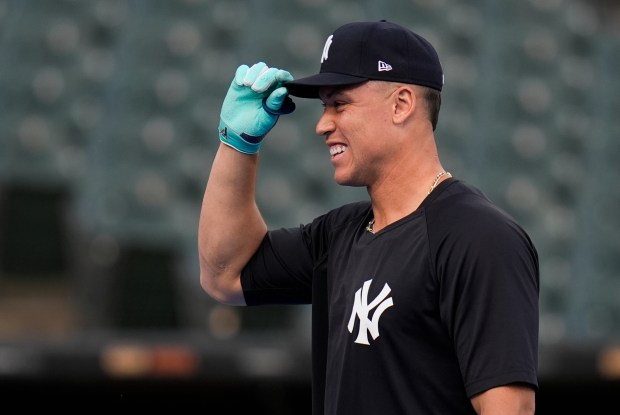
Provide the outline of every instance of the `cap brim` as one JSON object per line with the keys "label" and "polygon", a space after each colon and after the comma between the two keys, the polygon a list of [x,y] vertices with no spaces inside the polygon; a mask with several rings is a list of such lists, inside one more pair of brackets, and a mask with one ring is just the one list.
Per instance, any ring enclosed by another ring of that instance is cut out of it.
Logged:
{"label": "cap brim", "polygon": [[303,98],[319,98],[319,88],[324,87],[336,87],[352,85],[364,82],[368,80],[368,78],[336,73],[321,73],[307,77],[298,79],[284,83],[290,95]]}

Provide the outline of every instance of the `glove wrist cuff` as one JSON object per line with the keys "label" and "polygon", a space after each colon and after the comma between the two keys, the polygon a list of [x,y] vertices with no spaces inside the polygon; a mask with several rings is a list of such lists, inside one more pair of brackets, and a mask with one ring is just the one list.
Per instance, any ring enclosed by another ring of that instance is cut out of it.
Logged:
{"label": "glove wrist cuff", "polygon": [[233,148],[242,153],[249,154],[256,154],[260,149],[264,135],[258,137],[249,135],[245,133],[239,133],[230,127],[222,120],[220,120],[218,131],[219,138],[221,142]]}

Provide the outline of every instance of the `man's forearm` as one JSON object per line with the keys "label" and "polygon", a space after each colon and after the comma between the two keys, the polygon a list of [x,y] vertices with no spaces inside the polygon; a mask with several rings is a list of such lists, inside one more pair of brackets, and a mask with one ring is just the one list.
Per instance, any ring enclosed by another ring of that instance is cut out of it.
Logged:
{"label": "man's forearm", "polygon": [[267,231],[267,227],[256,205],[255,196],[258,156],[243,154],[221,143],[213,163],[202,204],[198,234],[198,240],[201,273],[200,277],[203,288],[218,301],[234,304],[243,304],[243,299],[239,282],[239,275],[243,267],[255,252]]}

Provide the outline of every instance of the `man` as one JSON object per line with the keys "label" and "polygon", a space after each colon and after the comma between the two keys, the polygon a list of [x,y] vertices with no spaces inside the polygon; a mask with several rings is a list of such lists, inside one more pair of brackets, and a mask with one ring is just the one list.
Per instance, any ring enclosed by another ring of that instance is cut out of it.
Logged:
{"label": "man", "polygon": [[[526,233],[512,218],[492,204],[479,190],[451,176],[441,165],[434,139],[444,75],[435,49],[422,37],[398,25],[381,21],[345,24],[328,37],[322,54],[319,74],[296,80],[286,71],[262,64],[239,67],[223,104],[219,134],[221,142],[206,187],[199,228],[201,285],[212,297],[224,303],[240,305],[312,303],[313,314],[313,413],[318,414],[533,414],[537,387],[538,301],[539,270],[536,250]],[[371,199],[339,207],[297,228],[268,230],[254,199],[261,141],[280,116],[295,108],[288,95],[322,100],[325,109],[316,126],[316,133],[326,141],[338,185],[365,186]]]}

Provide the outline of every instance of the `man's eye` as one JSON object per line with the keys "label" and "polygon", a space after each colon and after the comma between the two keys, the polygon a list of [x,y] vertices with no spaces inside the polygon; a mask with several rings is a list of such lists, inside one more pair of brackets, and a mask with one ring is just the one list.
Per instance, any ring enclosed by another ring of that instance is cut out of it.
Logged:
{"label": "man's eye", "polygon": [[334,102],[328,103],[322,102],[321,105],[322,105],[324,109],[331,108],[337,108],[342,105],[344,105],[344,103],[342,102]]}

